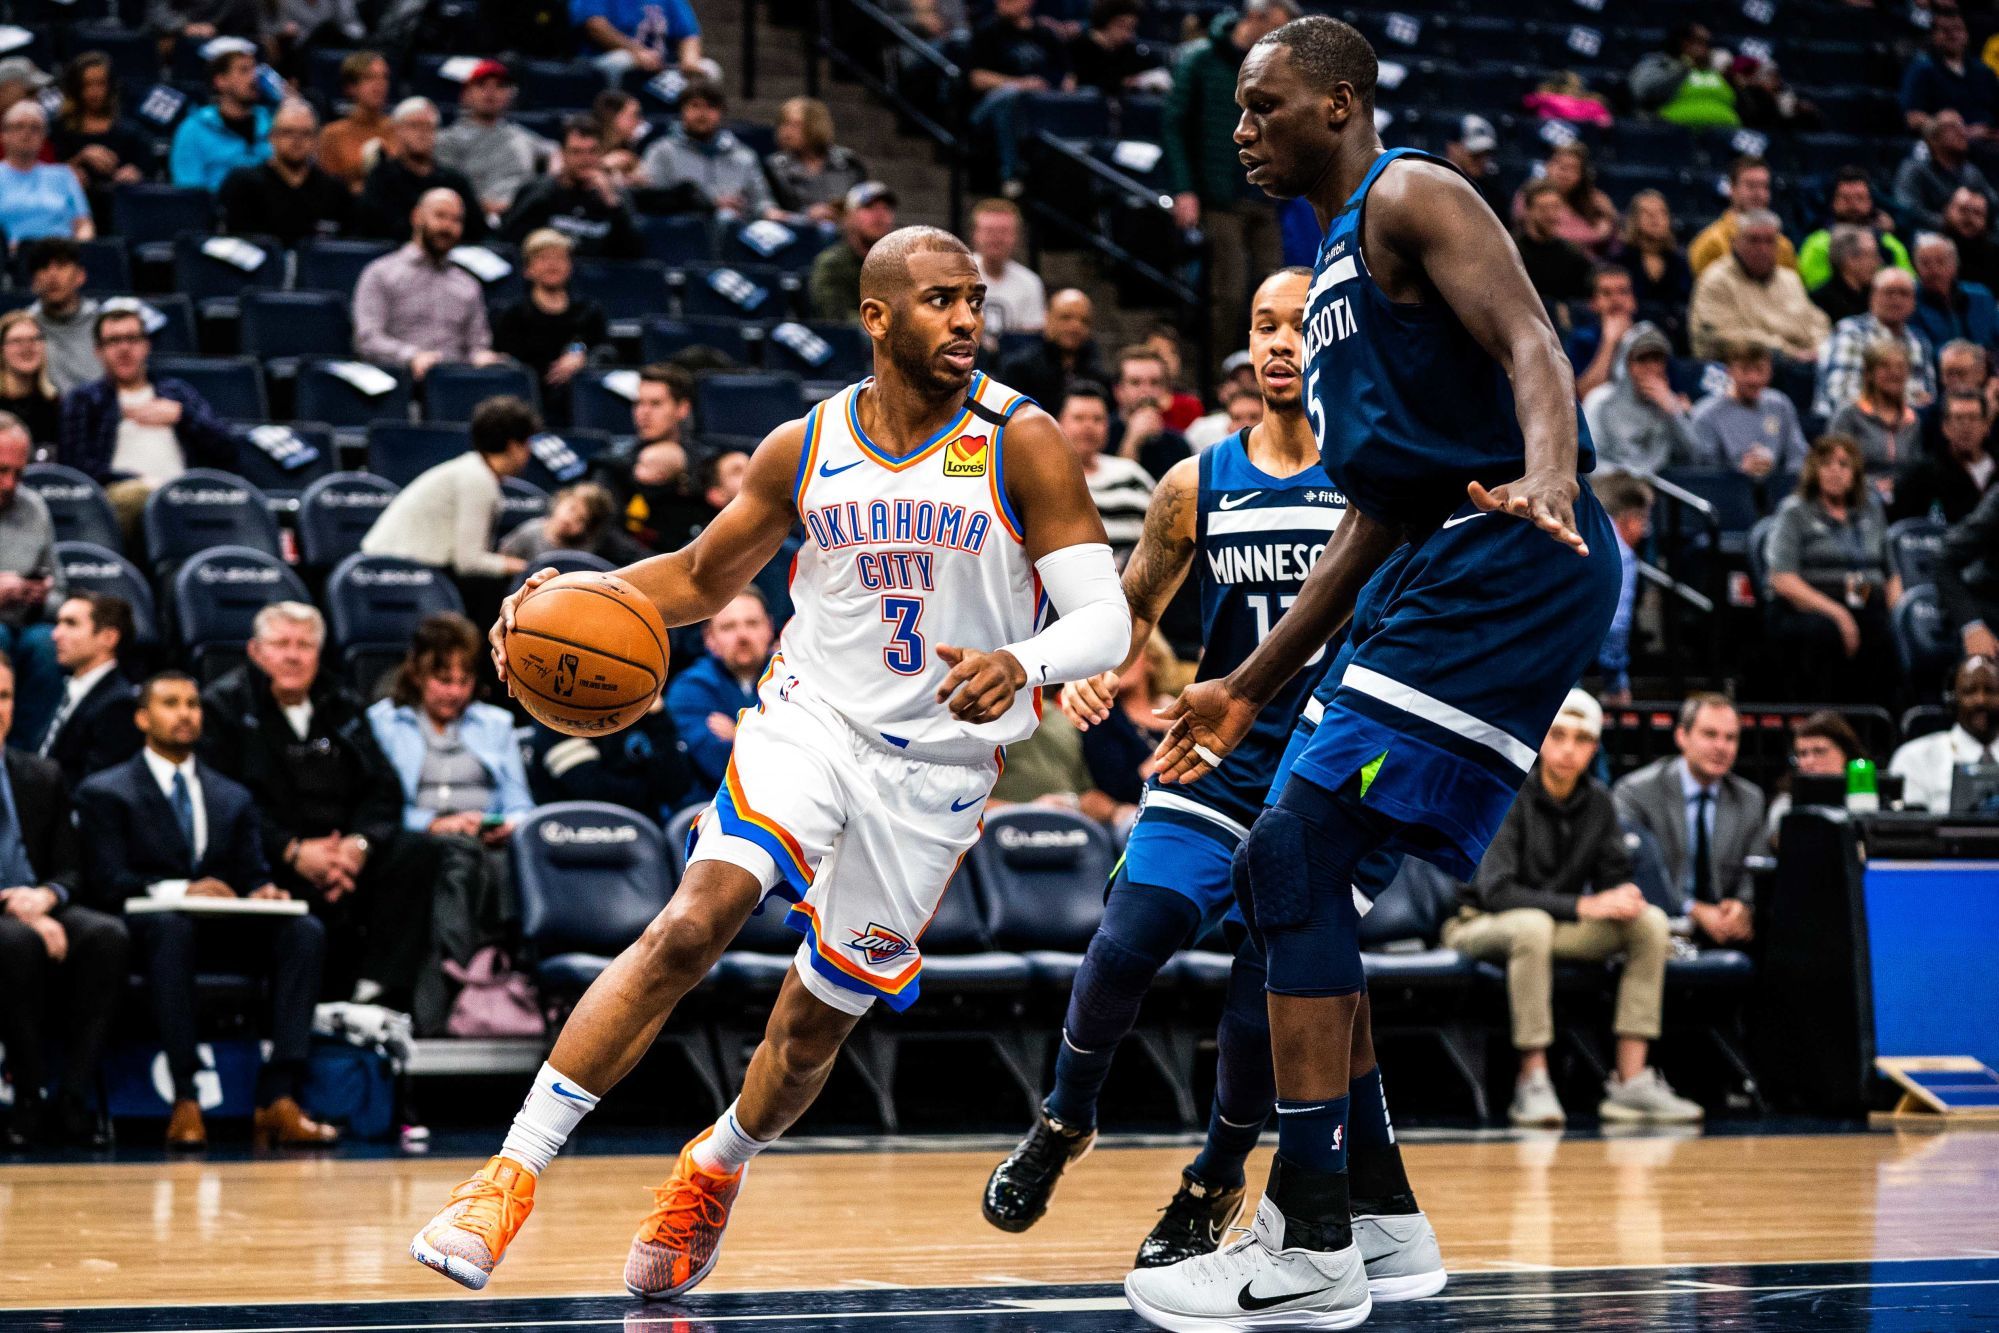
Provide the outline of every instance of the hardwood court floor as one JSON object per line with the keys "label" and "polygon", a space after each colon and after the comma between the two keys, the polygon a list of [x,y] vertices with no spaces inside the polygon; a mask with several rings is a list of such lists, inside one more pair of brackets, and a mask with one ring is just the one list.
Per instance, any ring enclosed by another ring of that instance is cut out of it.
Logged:
{"label": "hardwood court floor", "polygon": [[[1539,1273],[1549,1269],[1999,1257],[1999,1133],[1729,1137],[1533,1138],[1409,1142],[1406,1160],[1455,1274]],[[468,1295],[408,1259],[407,1240],[476,1162],[448,1157],[340,1158],[4,1166],[0,1177],[0,1309],[444,1298]],[[1023,1236],[1001,1234],[978,1216],[979,1189],[1001,1150],[770,1152],[753,1166],[722,1260],[702,1292],[827,1288],[1030,1286],[1118,1281],[1190,1150],[1107,1146],[1072,1171],[1044,1222]],[[661,1157],[583,1156],[561,1160],[543,1179],[535,1215],[484,1295],[495,1298],[617,1294],[626,1244],[677,1144],[662,1143]],[[1251,1162],[1251,1181],[1262,1180],[1268,1150]]]}

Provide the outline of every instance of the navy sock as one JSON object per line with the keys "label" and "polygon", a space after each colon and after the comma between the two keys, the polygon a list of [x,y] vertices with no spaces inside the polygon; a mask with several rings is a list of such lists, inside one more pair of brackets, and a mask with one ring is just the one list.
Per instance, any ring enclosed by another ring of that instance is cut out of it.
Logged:
{"label": "navy sock", "polygon": [[1190,1168],[1203,1182],[1229,1188],[1244,1181],[1243,1164],[1260,1136],[1275,1100],[1263,958],[1252,941],[1245,940],[1237,952],[1217,1036],[1216,1094],[1205,1143]]}
{"label": "navy sock", "polygon": [[1350,1082],[1349,1096],[1350,1106],[1348,1143],[1353,1200],[1356,1213],[1373,1215],[1417,1212],[1417,1208],[1388,1112],[1379,1066]]}
{"label": "navy sock", "polygon": [[1281,1157],[1311,1172],[1326,1175],[1344,1175],[1347,1170],[1347,1145],[1349,1096],[1343,1096],[1317,1101],[1297,1101],[1279,1098],[1276,1103],[1279,1137],[1278,1153]]}
{"label": "navy sock", "polygon": [[1211,1111],[1206,1138],[1200,1151],[1188,1169],[1206,1185],[1229,1190],[1245,1183],[1245,1160],[1260,1138],[1265,1122],[1261,1117],[1247,1124],[1232,1123],[1225,1117],[1221,1101],[1218,1097]]}

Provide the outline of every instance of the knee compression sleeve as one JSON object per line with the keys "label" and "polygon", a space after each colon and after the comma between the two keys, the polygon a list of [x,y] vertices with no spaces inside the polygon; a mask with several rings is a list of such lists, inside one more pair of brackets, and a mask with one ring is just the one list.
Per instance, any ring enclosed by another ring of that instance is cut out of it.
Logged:
{"label": "knee compression sleeve", "polygon": [[1270,992],[1303,996],[1338,996],[1358,993],[1364,985],[1358,946],[1359,911],[1354,900],[1353,880],[1357,865],[1391,836],[1393,825],[1361,805],[1356,793],[1333,793],[1294,775],[1277,803],[1258,818],[1243,849],[1256,927],[1267,949]]}

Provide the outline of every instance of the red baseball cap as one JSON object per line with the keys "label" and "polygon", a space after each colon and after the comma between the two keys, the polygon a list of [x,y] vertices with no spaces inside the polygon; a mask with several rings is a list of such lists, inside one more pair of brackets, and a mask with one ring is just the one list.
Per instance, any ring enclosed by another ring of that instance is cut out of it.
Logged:
{"label": "red baseball cap", "polygon": [[511,84],[514,80],[510,70],[503,62],[491,59],[484,59],[473,66],[466,79],[468,84],[491,78],[496,78]]}

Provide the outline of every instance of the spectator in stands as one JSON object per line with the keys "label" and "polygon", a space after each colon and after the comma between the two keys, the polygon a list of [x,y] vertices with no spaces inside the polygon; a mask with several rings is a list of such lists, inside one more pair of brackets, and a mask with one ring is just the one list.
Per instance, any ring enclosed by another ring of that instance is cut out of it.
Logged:
{"label": "spectator in stands", "polygon": [[1918,451],[1920,429],[1916,414],[1907,401],[1909,378],[1905,346],[1882,338],[1867,344],[1862,352],[1861,385],[1856,398],[1834,413],[1828,426],[1828,432],[1857,442],[1870,479],[1885,493],[1898,469],[1912,460]]}
{"label": "spectator in stands", "polygon": [[1968,188],[1985,197],[1989,208],[1995,193],[1981,170],[1969,160],[1969,135],[1963,117],[1955,110],[1947,109],[1934,114],[1923,134],[1923,151],[1912,152],[1895,173],[1894,200],[1905,220],[1917,229],[1935,231],[1943,227],[1942,212],[1959,189]]}
{"label": "spectator in stands", "polygon": [[614,86],[631,70],[649,76],[673,67],[690,76],[719,77],[719,67],[703,55],[700,24],[689,0],[569,0],[569,16],[586,51],[594,53],[595,62]]}
{"label": "spectator in stands", "polygon": [[1984,393],[1973,391],[1947,391],[1940,404],[1941,431],[1947,450],[1941,457],[1919,447],[1909,450],[1912,457],[1895,480],[1891,519],[1934,517],[1951,524],[1967,518],[1991,485],[1996,467],[1988,445],[1994,415]]}
{"label": "spectator in stands", "polygon": [[170,48],[177,39],[205,42],[220,36],[242,39],[241,48],[253,49],[248,39],[261,37],[266,9],[254,0],[148,0],[145,9],[145,27],[161,40],[163,49]]}
{"label": "spectator in stands", "polygon": [[1087,380],[1100,387],[1106,377],[1092,337],[1095,312],[1093,301],[1079,289],[1065,288],[1050,295],[1044,318],[1042,339],[1038,344],[1007,357],[1000,366],[997,378],[1039,403],[1061,403],[1065,389],[1079,380]]}
{"label": "spectator in stands", "polygon": [[291,249],[311,238],[339,236],[351,229],[356,208],[353,194],[345,184],[321,168],[313,157],[318,134],[317,117],[309,102],[290,97],[273,114],[270,126],[271,155],[258,165],[238,167],[226,176],[218,192],[224,231],[231,234],[269,236]]}
{"label": "spectator in stands", "polygon": [[47,508],[38,493],[19,484],[32,450],[28,433],[18,418],[0,410],[0,653],[10,659],[8,717],[20,720],[22,737],[38,737],[51,719],[62,691],[62,674],[55,651],[51,619],[66,597],[62,573],[54,558],[55,530]]}
{"label": "spectator in stands", "polygon": [[634,435],[629,444],[615,449],[598,464],[598,473],[615,497],[626,533],[650,553],[667,553],[682,548],[712,517],[698,490],[689,455],[695,447],[686,427],[693,409],[694,377],[679,364],[662,362],[641,369],[632,411]]}
{"label": "spectator in stands", "polygon": [[1785,644],[1797,678],[1792,697],[1808,701],[1863,702],[1878,697],[1882,682],[1892,677],[1894,662],[1889,614],[1902,595],[1901,583],[1888,567],[1885,510],[1865,477],[1860,447],[1851,439],[1830,434],[1816,442],[1807,457],[1796,492],[1779,505],[1766,547],[1769,588],[1768,618],[1771,641]]}
{"label": "spectator in stands", "polygon": [[1625,217],[1622,241],[1612,260],[1630,272],[1637,316],[1655,323],[1672,338],[1677,348],[1686,346],[1686,311],[1694,283],[1691,269],[1676,239],[1674,219],[1664,196],[1658,190],[1643,190],[1632,196]]}
{"label": "spectator in stands", "polygon": [[1168,725],[1159,718],[1156,711],[1169,706],[1191,674],[1184,668],[1164,634],[1155,627],[1142,652],[1118,678],[1116,704],[1106,719],[1082,733],[1082,751],[1093,788],[1108,796],[1115,805],[1105,822],[1120,824],[1136,815],[1154,750],[1162,740]]}
{"label": "spectator in stands", "polygon": [[1041,723],[1026,741],[1007,747],[1007,762],[994,787],[988,808],[1014,804],[1030,804],[1074,811],[1105,824],[1117,823],[1120,807],[1109,795],[1096,788],[1083,751],[1083,737],[1058,707],[1058,691],[1052,687],[1045,692]]}
{"label": "spectator in stands", "polygon": [[1823,119],[1817,104],[1800,96],[1785,80],[1780,68],[1774,60],[1742,53],[1733,60],[1728,69],[1728,78],[1735,95],[1736,110],[1744,126],[1762,131],[1803,132],[1820,129]]}
{"label": "spectator in stands", "polygon": [[1928,50],[1915,56],[1904,74],[1899,98],[1909,131],[1926,134],[1937,115],[1947,110],[1955,112],[1965,123],[1986,128],[1999,118],[1999,81],[1982,61],[1967,57],[1969,36],[1964,16],[1954,7],[1933,6],[1930,15],[1930,42]]}
{"label": "spectator in stands", "polygon": [[[1552,149],[1537,179],[1553,184],[1560,207],[1552,233],[1595,259],[1607,252],[1617,234],[1618,214],[1608,196],[1598,187],[1587,149],[1579,142],[1571,142]],[[1514,200],[1513,215],[1516,223],[1523,221],[1526,208],[1524,190]]]}
{"label": "spectator in stands", "polygon": [[637,259],[644,251],[633,213],[621,187],[602,167],[602,128],[594,118],[580,112],[564,120],[561,156],[555,171],[536,180],[520,192],[498,228],[500,237],[518,244],[533,231],[551,227],[569,239],[578,255],[588,258]]}
{"label": "spectator in stands", "polygon": [[1228,401],[1227,416],[1227,433],[1231,434],[1260,423],[1264,415],[1264,407],[1261,395],[1238,389]]}
{"label": "spectator in stands", "polygon": [[1604,1122],[1689,1123],[1702,1119],[1701,1106],[1678,1096],[1648,1063],[1650,1044],[1660,1036],[1666,964],[1673,950],[1669,918],[1638,889],[1611,793],[1590,774],[1602,729],[1602,706],[1586,692],[1572,689],[1540,746],[1539,757],[1470,884],[1463,887],[1461,912],[1443,925],[1443,944],[1475,958],[1504,965],[1519,1073],[1508,1117],[1514,1125],[1560,1127],[1567,1119],[1548,1072],[1547,1049],[1553,1042],[1553,961],[1600,962],[1623,953],[1615,1009],[1616,1069],[1606,1082],[1599,1112]]}
{"label": "spectator in stands", "polygon": [[680,809],[696,802],[696,783],[683,742],[661,697],[632,725],[613,736],[571,737],[537,726],[530,739],[529,782],[538,801],[581,800],[609,802],[643,814],[664,824]]}
{"label": "spectator in stands", "polygon": [[546,167],[557,146],[506,118],[516,95],[512,72],[501,61],[486,59],[473,66],[461,91],[459,118],[436,136],[436,156],[440,165],[461,172],[470,181],[484,213],[494,218],[504,214],[524,188]]}
{"label": "spectator in stands", "polygon": [[723,782],[740,712],[757,707],[756,683],[772,650],[773,628],[764,597],[754,588],[745,588],[702,627],[705,655],[674,677],[666,692],[666,708],[701,787],[699,798],[705,800]]}
{"label": "spectator in stands", "polygon": [[1813,406],[1814,413],[1829,419],[1861,393],[1863,376],[1862,357],[1869,345],[1882,340],[1904,347],[1909,372],[1905,400],[1913,409],[1926,406],[1935,399],[1936,384],[1933,352],[1912,323],[1917,307],[1915,277],[1900,269],[1888,268],[1878,271],[1871,285],[1869,313],[1844,319],[1833,328],[1819,359],[1818,391]]}
{"label": "spectator in stands", "polygon": [[64,396],[57,461],[86,473],[104,487],[128,534],[135,533],[139,515],[150,493],[191,466],[231,469],[235,466],[235,439],[204,398],[187,382],[171,377],[152,378],[149,367],[151,345],[142,316],[131,308],[102,309],[96,320],[95,338],[104,376]]}
{"label": "spectator in stands", "polygon": [[1960,275],[1964,280],[1978,282],[1999,294],[1999,245],[1995,245],[1991,235],[1991,204],[1986,195],[1967,187],[1960,187],[1950,197],[1942,213],[1942,234],[1952,240],[1958,251]]}
{"label": "spectator in stands", "polygon": [[[273,880],[264,849],[259,811],[251,792],[194,754],[203,734],[204,708],[194,679],[179,672],[164,672],[147,681],[139,695],[136,723],[146,740],[140,755],[86,780],[75,792],[79,826],[91,832],[83,842],[86,879],[94,906],[116,912],[133,898],[290,898]],[[204,922],[190,913],[167,911],[132,918],[132,930],[171,1079],[174,1103],[165,1136],[169,1148],[200,1148],[207,1142],[194,1081],[198,1070],[195,979],[198,959],[226,957],[230,971],[262,971],[269,977],[272,1048],[258,1075],[254,1134],[259,1144],[328,1145],[338,1140],[338,1130],[310,1119],[296,1101],[303,1079],[326,950],[325,929],[311,914],[248,922]]]}
{"label": "spectator in stands", "polygon": [[1634,326],[1620,345],[1611,381],[1594,389],[1581,403],[1602,466],[1641,475],[1651,475],[1668,466],[1691,461],[1696,452],[1688,398],[1673,389],[1667,376],[1671,344],[1655,326],[1642,322]]}
{"label": "spectator in stands", "polygon": [[1591,264],[1584,252],[1556,234],[1564,208],[1557,185],[1545,179],[1531,181],[1521,190],[1519,220],[1514,237],[1524,266],[1536,293],[1549,305],[1584,299],[1589,295]]}
{"label": "spectator in stands", "polygon": [[502,554],[518,557],[530,565],[538,558],[553,551],[586,551],[619,566],[635,563],[651,554],[620,528],[611,492],[595,482],[581,482],[562,488],[551,498],[547,516],[523,521],[500,544]]}
{"label": "spectator in stands", "polygon": [[1932,574],[1946,620],[1959,636],[1967,654],[1999,661],[1999,639],[1992,627],[1999,626],[1999,488],[1990,487],[1966,518],[1948,529]]}
{"label": "spectator in stands", "polygon": [[1165,417],[1168,428],[1181,432],[1202,414],[1203,408],[1200,398],[1184,389],[1184,367],[1179,330],[1172,324],[1165,321],[1148,325],[1140,344],[1155,352],[1165,364],[1168,401]]}
{"label": "spectator in stands", "polygon": [[1940,458],[1949,451],[1942,432],[1942,401],[1953,393],[1973,393],[1985,398],[1989,411],[1999,415],[1999,379],[1992,378],[1989,372],[1991,358],[1986,348],[1963,339],[1945,343],[1937,352],[1939,398],[1917,412],[1922,425],[1922,447],[1925,452]]}
{"label": "spectator in stands", "polygon": [[1016,260],[1021,233],[1022,214],[1018,206],[1011,200],[997,198],[981,201],[972,211],[969,243],[980,279],[986,284],[984,312],[986,341],[996,347],[1000,334],[1038,332],[1044,328],[1047,300],[1044,282],[1035,271]]}
{"label": "spectator in stands", "polygon": [[1620,704],[1630,702],[1630,639],[1634,620],[1637,594],[1638,546],[1648,537],[1654,494],[1651,487],[1639,478],[1623,473],[1605,472],[1593,484],[1612,522],[1619,546],[1621,577],[1619,600],[1610,626],[1598,653],[1597,666],[1604,679],[1603,701]]}
{"label": "spectator in stands", "polygon": [[519,398],[503,395],[487,399],[475,409],[470,427],[471,450],[420,474],[385,508],[361,543],[368,554],[393,555],[467,576],[495,579],[519,575],[526,561],[493,550],[493,525],[502,497],[501,478],[521,475],[531,457],[528,441],[543,429],[533,409]]}
{"label": "spectator in stands", "polygon": [[814,260],[808,282],[813,318],[830,322],[859,323],[862,263],[877,241],[895,229],[898,198],[894,191],[880,181],[867,181],[850,189],[845,199],[839,240],[823,249]]}
{"label": "spectator in stands", "polygon": [[1469,114],[1461,118],[1454,136],[1445,143],[1444,155],[1449,162],[1465,174],[1494,213],[1502,217],[1508,215],[1508,204],[1498,184],[1498,170],[1495,158],[1498,141],[1491,122],[1482,116]]}
{"label": "spectator in stands", "polygon": [[1013,119],[1019,96],[1027,93],[1074,90],[1075,80],[1062,34],[1054,24],[1036,17],[1034,0],[995,0],[990,18],[976,26],[965,54],[968,87],[976,99],[970,120],[973,129],[992,135],[996,168],[1005,192],[1017,193],[1019,186],[1018,141]]}
{"label": "spectator in stands", "polygon": [[1803,362],[1814,360],[1830,326],[1823,311],[1813,305],[1795,271],[1778,263],[1780,235],[1776,215],[1763,211],[1746,214],[1735,234],[1729,254],[1699,275],[1689,310],[1690,340],[1695,356],[1714,360],[1727,342],[1748,339],[1760,340],[1786,359]]}
{"label": "spectator in stands", "polygon": [[[130,940],[125,924],[117,917],[84,905],[81,898],[81,852],[68,789],[58,765],[16,746],[7,746],[0,764],[0,806],[9,817],[0,842],[0,910],[0,1040],[7,1050],[14,1093],[12,1117],[0,1131],[0,1149],[15,1151],[64,1145],[100,1150],[112,1146],[108,1118],[90,1109],[109,1028],[126,985]],[[51,1086],[46,1059],[49,1003],[58,996],[63,1057],[60,1080]],[[0,744],[11,736],[15,711],[13,667],[0,653]],[[52,1113],[47,1094],[54,1091]]]}
{"label": "spectator in stands", "polygon": [[1665,50],[1646,55],[1633,69],[1627,81],[1636,107],[1670,123],[1691,128],[1715,127],[1734,128],[1739,124],[1733,88],[1713,64],[1711,34],[1703,24],[1682,22],[1669,32]]}
{"label": "spectator in stands", "polygon": [[[1798,721],[1792,728],[1791,768],[1794,776],[1845,778],[1851,761],[1868,757],[1864,746],[1850,724],[1836,711],[1820,710]],[[1782,821],[1794,806],[1792,792],[1787,789],[1770,798],[1766,820],[1769,845],[1774,849],[1778,846]]]}
{"label": "spectator in stands", "polygon": [[133,611],[124,598],[79,590],[60,603],[51,635],[57,664],[66,676],[56,711],[36,743],[37,754],[58,764],[71,789],[91,774],[127,760],[139,750],[142,741],[133,719],[138,697],[132,683],[119,668],[119,654],[135,641]]}
{"label": "spectator in stands", "polygon": [[692,79],[679,100],[679,124],[655,142],[641,160],[640,175],[649,186],[663,189],[685,184],[699,190],[714,209],[732,219],[751,220],[782,216],[756,153],[722,125],[727,100],[719,84],[709,79]]}
{"label": "spectator in stands", "polygon": [[373,735],[400,782],[402,827],[408,831],[475,840],[489,851],[504,849],[516,827],[534,807],[519,746],[514,742],[514,716],[505,709],[475,700],[478,669],[487,646],[479,629],[461,614],[446,612],[427,616],[416,628],[408,653],[395,673],[389,696],[375,701],[365,714]]}
{"label": "spectator in stands", "polygon": [[1901,744],[1890,760],[1889,771],[1904,778],[1904,805],[1939,813],[1950,813],[1953,776],[1958,764],[1999,764],[1999,663],[1989,656],[1973,653],[1962,659],[1955,670],[1952,689],[1953,725],[1949,728]]}
{"label": "spectator in stands", "polygon": [[60,397],[49,375],[47,338],[33,313],[23,308],[0,315],[0,409],[16,417],[35,445],[52,447],[60,440]]}
{"label": "spectator in stands", "polygon": [[109,199],[105,193],[114,185],[140,182],[152,173],[155,155],[149,138],[139,126],[121,114],[118,87],[110,58],[102,52],[86,51],[69,62],[61,76],[62,100],[49,132],[55,158],[73,168],[95,202]]}
{"label": "spectator in stands", "polygon": [[1694,693],[1683,702],[1673,732],[1678,757],[1658,759],[1615,782],[1612,792],[1620,818],[1644,826],[1656,840],[1671,883],[1699,938],[1719,946],[1747,941],[1754,935],[1751,910],[1752,881],[1743,863],[1763,837],[1765,798],[1753,783],[1733,773],[1739,747],[1740,719],[1732,702],[1722,694]]}
{"label": "spectator in stands", "polygon": [[[1740,156],[1733,160],[1728,171],[1729,207],[1695,238],[1688,249],[1688,260],[1696,280],[1712,265],[1724,259],[1734,248],[1736,236],[1746,217],[1752,214],[1771,214],[1772,176],[1767,163],[1758,156]],[[1782,268],[1795,270],[1797,266],[1796,252],[1791,242],[1779,233],[1775,239],[1774,262]]]}
{"label": "spectator in stands", "polygon": [[[1205,413],[1192,422],[1183,433],[1191,448],[1198,453],[1225,439],[1237,429],[1230,421],[1231,409],[1242,390],[1226,379],[1215,387],[1214,398],[1219,405],[1215,411]],[[1261,419],[1260,409],[1257,420]]]}
{"label": "spectator in stands", "polygon": [[1630,271],[1614,265],[1598,264],[1591,273],[1590,309],[1597,317],[1594,323],[1579,321],[1566,337],[1566,350],[1575,373],[1575,389],[1579,399],[1587,398],[1592,391],[1610,382],[1622,342],[1636,320],[1636,305]]}
{"label": "spectator in stands", "polygon": [[1873,279],[1883,268],[1880,247],[1869,229],[1842,224],[1831,229],[1826,248],[1829,277],[1811,295],[1812,300],[1834,324],[1867,312],[1871,303]]}
{"label": "spectator in stands", "polygon": [[620,186],[628,188],[635,183],[641,154],[653,129],[638,98],[619,89],[606,89],[595,97],[591,113],[600,126],[604,148],[602,159],[603,170]]}
{"label": "spectator in stands", "polygon": [[777,150],[766,157],[765,164],[777,206],[790,213],[803,215],[821,223],[839,222],[844,198],[850,190],[868,179],[866,167],[857,156],[836,142],[834,124],[827,104],[813,97],[792,97],[782,104],[775,129]]}
{"label": "spectator in stands", "polygon": [[1919,286],[1913,324],[1933,348],[1940,348],[1953,340],[1964,339],[1988,347],[1999,342],[1999,314],[1992,291],[1981,283],[1961,281],[1955,243],[1938,233],[1925,233],[1917,239],[1915,257]]}
{"label": "spectator in stands", "polygon": [[1914,271],[1909,251],[1893,233],[1894,220],[1876,206],[1868,173],[1861,166],[1842,166],[1835,177],[1830,200],[1830,217],[1827,225],[1808,235],[1798,250],[1798,271],[1808,290],[1815,293],[1834,275],[1835,266],[1828,251],[1833,230],[1842,225],[1865,229],[1876,244],[1880,263]]}
{"label": "spectator in stands", "polygon": [[1154,487],[1153,477],[1137,461],[1106,451],[1110,433],[1111,395],[1091,380],[1071,382],[1059,400],[1058,423],[1082,466],[1090,493],[1103,521],[1115,558],[1121,567],[1139,540]]}
{"label": "spectator in stands", "polygon": [[437,189],[446,189],[460,198],[463,243],[478,244],[488,232],[485,214],[469,180],[462,173],[439,164],[435,156],[440,119],[436,105],[426,98],[411,96],[398,104],[391,116],[389,137],[384,150],[365,174],[360,205],[360,225],[368,235],[406,243],[412,236],[412,217],[425,194]]}
{"label": "spectator in stands", "polygon": [[562,231],[547,227],[528,234],[522,245],[522,267],[528,290],[521,301],[500,312],[493,333],[494,351],[514,358],[541,378],[543,402],[552,418],[567,420],[573,377],[594,360],[608,358],[612,349],[605,312],[596,302],[570,294],[572,241]]}
{"label": "spectator in stands", "polygon": [[1801,467],[1808,448],[1795,409],[1789,398],[1770,388],[1773,364],[1769,347],[1752,339],[1727,344],[1721,349],[1728,376],[1727,388],[1704,399],[1694,408],[1692,420],[1696,461],[1703,466],[1730,467],[1759,480],[1776,471],[1791,473]]}
{"label": "spectator in stands", "polygon": [[1108,448],[1115,455],[1138,462],[1155,481],[1192,452],[1183,436],[1169,427],[1165,418],[1172,405],[1173,392],[1166,359],[1153,349],[1141,344],[1123,348],[1117,355],[1117,376],[1112,390],[1119,413]]}
{"label": "spectator in stands", "polygon": [[43,162],[41,158],[47,139],[47,114],[38,102],[26,99],[9,108],[0,119],[0,179],[0,224],[11,246],[49,236],[89,240],[96,234],[89,206],[76,172],[67,166]]}
{"label": "spectator in stands", "polygon": [[49,377],[58,393],[66,394],[102,374],[95,338],[95,327],[100,307],[96,299],[82,295],[88,277],[76,242],[62,238],[52,238],[27,246],[24,263],[27,279],[37,299],[29,308],[45,336]]}
{"label": "spectator in stands", "polygon": [[215,192],[233,169],[262,162],[273,151],[269,136],[271,112],[258,101],[256,57],[248,43],[228,45],[208,61],[208,74],[214,100],[187,116],[175,132],[170,157],[170,177],[175,186]]}
{"label": "spectator in stands", "polygon": [[[1166,188],[1173,197],[1173,222],[1183,231],[1199,228],[1207,238],[1214,328],[1232,331],[1247,329],[1252,287],[1282,263],[1282,245],[1276,214],[1262,193],[1246,183],[1233,136],[1240,112],[1234,98],[1239,68],[1252,45],[1302,12],[1294,0],[1244,0],[1240,7],[1223,10],[1210,21],[1206,36],[1183,47],[1173,63],[1173,83],[1164,105],[1163,165]],[[1227,339],[1216,339],[1216,360],[1226,355]],[[1056,400],[1025,390],[1042,403]]]}
{"label": "spectator in stands", "polygon": [[1164,70],[1160,56],[1137,38],[1143,8],[1140,0],[1093,0],[1087,26],[1067,44],[1069,61],[1077,89],[1093,89],[1112,99],[1132,92],[1162,92],[1171,85],[1171,77]]}
{"label": "spectator in stands", "polygon": [[420,382],[439,363],[494,364],[500,359],[492,350],[483,291],[475,276],[451,261],[450,252],[459,244],[463,222],[462,201],[450,188],[435,188],[424,193],[411,217],[412,240],[394,252],[372,261],[362,272],[355,289],[352,307],[356,353],[375,364],[403,369]]}
{"label": "spectator in stands", "polygon": [[347,115],[328,123],[320,132],[317,150],[320,167],[358,194],[362,189],[373,155],[394,152],[388,105],[391,85],[388,62],[378,51],[362,50],[349,52],[340,62],[340,81],[348,106]]}

